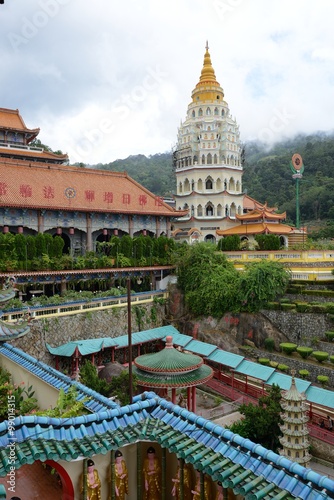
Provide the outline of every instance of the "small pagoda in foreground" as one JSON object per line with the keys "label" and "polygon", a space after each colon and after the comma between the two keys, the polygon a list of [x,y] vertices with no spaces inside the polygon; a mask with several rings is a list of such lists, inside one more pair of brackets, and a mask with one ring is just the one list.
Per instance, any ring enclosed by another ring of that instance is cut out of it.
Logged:
{"label": "small pagoda in foreground", "polygon": [[157,353],[141,355],[134,360],[133,372],[137,377],[137,384],[145,390],[152,389],[162,397],[169,398],[176,404],[176,390],[182,388],[187,389],[187,409],[196,413],[196,387],[205,383],[213,377],[213,372],[212,368],[206,365],[201,357],[190,353],[184,353],[173,347],[173,340],[172,336],[167,336],[165,348]]}

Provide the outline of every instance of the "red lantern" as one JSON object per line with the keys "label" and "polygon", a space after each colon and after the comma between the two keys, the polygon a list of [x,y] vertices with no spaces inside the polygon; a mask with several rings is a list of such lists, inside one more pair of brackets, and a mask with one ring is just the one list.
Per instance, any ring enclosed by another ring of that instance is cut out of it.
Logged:
{"label": "red lantern", "polygon": [[58,227],[56,233],[57,231],[57,235],[61,235],[62,233],[62,228]]}
{"label": "red lantern", "polygon": [[117,236],[118,234],[118,229],[114,229],[114,235]]}
{"label": "red lantern", "polygon": [[23,228],[24,227],[20,226],[18,228],[18,233],[21,234],[23,233]]}
{"label": "red lantern", "polygon": [[107,236],[108,232],[107,229],[103,229],[103,235],[106,236]]}
{"label": "red lantern", "polygon": [[8,226],[4,226],[3,229],[3,233],[8,233],[9,231],[9,227]]}
{"label": "red lantern", "polygon": [[147,233],[146,229],[142,229],[144,230],[142,232],[145,237]]}
{"label": "red lantern", "polygon": [[69,234],[72,235],[74,234],[74,229],[75,228],[71,227],[69,229]]}

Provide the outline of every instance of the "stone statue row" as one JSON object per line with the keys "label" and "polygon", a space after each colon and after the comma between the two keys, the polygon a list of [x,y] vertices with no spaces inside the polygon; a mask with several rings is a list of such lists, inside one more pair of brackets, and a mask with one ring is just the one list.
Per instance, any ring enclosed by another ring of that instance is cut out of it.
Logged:
{"label": "stone statue row", "polygon": [[[159,459],[156,456],[155,450],[151,445],[147,450],[147,457],[144,459],[142,472],[144,480],[143,485],[143,500],[160,500],[161,496],[161,467]],[[181,462],[179,459],[176,475],[172,480],[172,484],[171,496],[177,500],[181,500],[181,489],[183,489],[183,500],[200,500],[201,496],[201,477],[200,472],[196,470],[196,475],[195,482],[193,482],[193,468],[188,464],[184,462],[183,469],[183,480],[181,485]],[[128,471],[126,463],[120,450],[116,450],[115,455],[114,469],[115,479],[115,498],[118,500],[124,500],[129,493],[128,480]],[[87,492],[85,500],[101,500],[101,481],[93,460],[89,459],[87,462],[87,477],[86,490]],[[210,477],[205,474],[203,479],[204,483],[204,500],[223,500],[223,491],[222,484],[218,481],[215,496],[214,495],[214,488]]]}

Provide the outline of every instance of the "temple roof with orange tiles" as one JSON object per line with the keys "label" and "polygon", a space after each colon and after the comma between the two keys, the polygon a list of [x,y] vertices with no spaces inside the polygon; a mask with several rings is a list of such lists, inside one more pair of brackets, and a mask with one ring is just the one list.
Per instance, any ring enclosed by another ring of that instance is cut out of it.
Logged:
{"label": "temple roof with orange tiles", "polygon": [[172,217],[174,215],[178,217],[186,214],[187,210],[177,211],[145,188],[125,173],[115,172],[71,166],[67,165],[68,159],[67,154],[58,154],[43,150],[43,148],[28,146],[30,142],[38,135],[39,129],[28,129],[25,124],[18,110],[0,108],[0,207],[76,211],[106,212],[111,213],[120,211],[125,214],[151,215]]}

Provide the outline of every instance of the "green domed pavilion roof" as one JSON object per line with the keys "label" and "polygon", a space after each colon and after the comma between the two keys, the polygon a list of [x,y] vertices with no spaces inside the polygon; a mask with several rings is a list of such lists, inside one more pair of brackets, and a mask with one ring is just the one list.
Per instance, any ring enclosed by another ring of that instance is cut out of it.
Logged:
{"label": "green domed pavilion roof", "polygon": [[141,355],[134,360],[134,363],[137,368],[145,372],[169,374],[170,373],[179,373],[190,372],[197,369],[203,365],[203,359],[199,356],[181,352],[173,347],[172,338],[173,337],[169,336],[166,339],[166,347],[162,350],[156,353]]}
{"label": "green domed pavilion roof", "polygon": [[139,385],[152,388],[173,388],[197,386],[205,383],[212,378],[213,374],[212,368],[204,364],[191,372],[179,372],[175,373],[171,372],[163,374],[164,373],[151,373],[141,370],[134,366],[133,368],[133,372],[137,377],[137,381]]}

